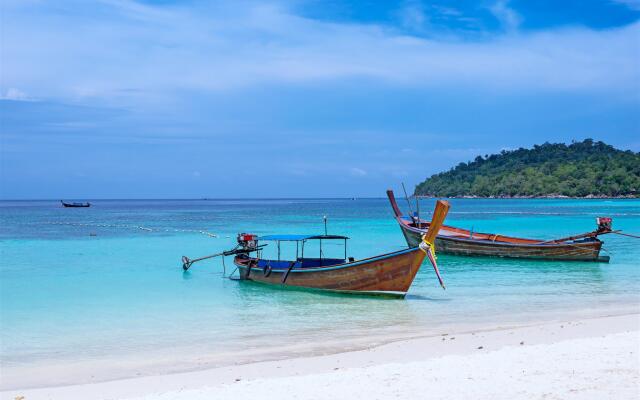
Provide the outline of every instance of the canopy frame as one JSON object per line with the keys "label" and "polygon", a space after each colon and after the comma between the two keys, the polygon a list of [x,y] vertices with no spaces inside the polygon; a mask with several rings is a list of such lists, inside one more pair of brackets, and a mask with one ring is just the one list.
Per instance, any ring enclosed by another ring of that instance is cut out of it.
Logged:
{"label": "canopy frame", "polygon": [[[305,245],[308,240],[319,240],[319,260],[324,260],[322,246],[323,240],[344,240],[344,260],[347,261],[347,241],[350,237],[339,235],[290,235],[282,234],[280,235],[269,235],[258,237],[255,242],[264,241],[277,241],[277,258],[279,262],[281,259],[281,248],[280,243],[284,241],[296,241],[296,260],[300,259],[304,259],[304,255]],[[301,254],[299,258],[299,252],[301,249]],[[261,257],[260,253],[257,257]]]}

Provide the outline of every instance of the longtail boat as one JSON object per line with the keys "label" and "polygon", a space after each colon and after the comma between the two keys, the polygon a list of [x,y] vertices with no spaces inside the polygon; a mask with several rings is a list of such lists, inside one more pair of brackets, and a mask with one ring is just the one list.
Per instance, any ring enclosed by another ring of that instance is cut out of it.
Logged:
{"label": "longtail boat", "polygon": [[[440,229],[435,241],[435,246],[440,253],[462,256],[480,256],[548,260],[564,260],[609,262],[609,256],[599,256],[603,242],[598,239],[598,235],[616,232],[611,229],[611,218],[601,217],[597,219],[597,230],[580,235],[552,240],[529,239],[493,234],[475,232],[460,228],[444,225]],[[416,246],[421,240],[422,235],[430,228],[430,222],[421,219],[416,215],[410,217],[403,215],[398,206],[392,190],[388,190],[387,193],[394,215],[409,246]]]}
{"label": "longtail boat", "polygon": [[[239,269],[239,280],[252,281],[282,287],[292,287],[346,293],[383,295],[397,297],[404,297],[409,289],[426,256],[430,260],[441,286],[445,287],[436,263],[433,241],[445,218],[449,208],[448,202],[438,200],[430,226],[425,232],[415,247],[358,260],[347,258],[346,244],[349,237],[336,235],[279,235],[259,236],[251,234],[239,234],[236,248],[218,255],[235,255],[234,262]],[[324,258],[322,250],[314,257],[305,256],[304,247],[308,241],[320,241],[320,250],[323,241],[344,241],[345,250],[343,258]],[[296,257],[292,260],[280,260],[280,242],[296,242]],[[260,242],[276,242],[278,250],[278,259],[266,259],[261,256],[265,245]],[[201,259],[191,260],[183,256],[183,269],[188,269],[192,263]]]}
{"label": "longtail boat", "polygon": [[63,207],[72,208],[84,208],[89,207],[92,205],[88,202],[84,203],[76,202],[69,203],[61,200]]}

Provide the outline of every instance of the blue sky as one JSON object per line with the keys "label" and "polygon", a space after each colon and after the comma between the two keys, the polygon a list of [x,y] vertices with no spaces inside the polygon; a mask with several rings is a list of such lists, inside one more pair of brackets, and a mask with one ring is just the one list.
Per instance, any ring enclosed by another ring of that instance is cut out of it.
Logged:
{"label": "blue sky", "polygon": [[224,1],[74,1],[4,0],[1,4],[0,61],[0,197],[5,198],[143,198],[383,196],[385,189],[404,182],[410,187],[430,175],[481,155],[546,142],[567,142],[589,137],[640,152],[640,0],[570,1],[342,1],[338,0]]}

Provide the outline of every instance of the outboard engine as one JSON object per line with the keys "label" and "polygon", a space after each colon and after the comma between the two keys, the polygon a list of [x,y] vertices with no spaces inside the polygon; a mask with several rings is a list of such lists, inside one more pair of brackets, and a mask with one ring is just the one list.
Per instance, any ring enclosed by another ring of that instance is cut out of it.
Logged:
{"label": "outboard engine", "polygon": [[[258,236],[253,234],[241,233],[237,236],[238,245],[235,248],[215,254],[198,258],[192,260],[185,256],[182,257],[183,268],[186,272],[190,268],[193,263],[204,260],[222,256],[241,255],[239,256],[247,257],[249,253],[259,251],[262,246],[258,247],[257,242]],[[223,266],[224,264],[224,258],[223,260]]]}
{"label": "outboard engine", "polygon": [[246,233],[239,233],[237,236],[237,242],[241,249],[246,250],[255,249],[257,245],[257,240],[258,236],[254,234]]}
{"label": "outboard engine", "polygon": [[598,217],[596,218],[597,226],[597,232],[607,232],[612,230],[612,218],[608,217]]}

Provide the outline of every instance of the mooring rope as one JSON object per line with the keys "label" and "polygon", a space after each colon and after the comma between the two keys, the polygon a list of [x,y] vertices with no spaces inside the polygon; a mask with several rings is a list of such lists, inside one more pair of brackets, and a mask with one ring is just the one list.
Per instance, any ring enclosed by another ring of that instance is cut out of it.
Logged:
{"label": "mooring rope", "polygon": [[232,272],[232,273],[228,275],[227,279],[232,280],[240,280],[240,277],[236,278],[233,277],[233,276],[238,269],[238,267],[236,267]]}
{"label": "mooring rope", "polygon": [[619,232],[611,232],[620,235],[629,237],[633,238],[640,239],[640,236]]}
{"label": "mooring rope", "polygon": [[225,258],[226,257],[222,256],[223,273],[223,278],[226,277],[226,269]]}

